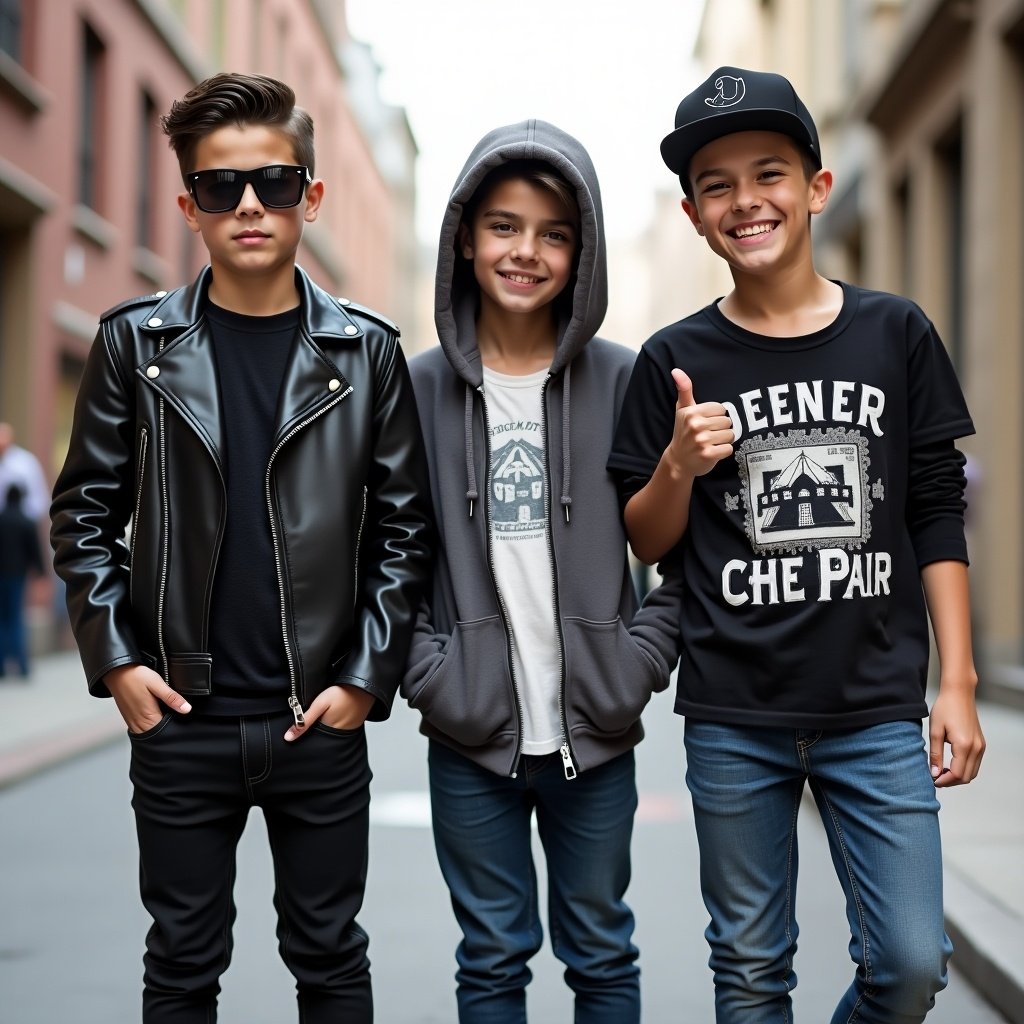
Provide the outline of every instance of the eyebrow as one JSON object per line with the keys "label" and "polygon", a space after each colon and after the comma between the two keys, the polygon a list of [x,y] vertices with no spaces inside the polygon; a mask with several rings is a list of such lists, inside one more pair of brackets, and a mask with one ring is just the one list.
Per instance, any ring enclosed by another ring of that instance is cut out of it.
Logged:
{"label": "eyebrow", "polygon": [[[756,169],[770,164],[781,163],[791,167],[791,161],[779,155],[770,155],[755,160],[752,164]],[[694,180],[694,185],[707,177],[720,176],[724,176],[728,173],[725,169],[717,168],[710,168],[701,172]]]}
{"label": "eyebrow", "polygon": [[[481,212],[480,217],[489,218],[495,217],[510,220],[518,221],[522,219],[521,215],[513,212],[495,208]],[[541,222],[547,226],[562,226],[576,229],[576,224],[572,220],[566,219],[553,219]]]}

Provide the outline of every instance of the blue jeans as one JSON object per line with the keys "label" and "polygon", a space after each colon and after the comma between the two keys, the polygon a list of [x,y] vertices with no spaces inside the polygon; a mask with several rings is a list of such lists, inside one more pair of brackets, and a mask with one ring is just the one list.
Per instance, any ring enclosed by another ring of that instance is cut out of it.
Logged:
{"label": "blue jeans", "polygon": [[0,579],[0,676],[5,675],[5,667],[8,660],[14,661],[20,675],[27,676],[29,671],[27,638],[24,614],[24,598],[26,579],[24,575],[15,575],[1,574]]}
{"label": "blue jeans", "polygon": [[463,938],[456,950],[459,1024],[525,1024],[529,960],[541,947],[543,936],[538,909],[537,879],[531,851],[531,817],[535,810],[548,873],[548,912],[553,952],[566,966],[565,980],[575,994],[575,1024],[637,1024],[640,1018],[638,951],[631,941],[635,920],[623,897],[630,879],[630,844],[637,797],[632,750],[567,782],[559,754],[522,758],[516,778],[495,775],[434,740],[428,754],[435,847]]}
{"label": "blue jeans", "polygon": [[797,815],[806,779],[809,784],[827,834],[834,866],[845,894],[855,976],[831,1018],[832,1024],[915,1024],[923,1020],[946,981],[946,964],[952,948],[943,926],[942,871],[937,802],[919,722],[904,721],[837,731],[733,726],[688,719],[685,729],[687,760],[686,781],[692,797],[701,858],[701,889],[711,920],[705,934],[710,945],[718,1024],[788,1024],[793,1020],[790,992],[797,982],[793,967],[798,931],[794,908],[797,871]]}

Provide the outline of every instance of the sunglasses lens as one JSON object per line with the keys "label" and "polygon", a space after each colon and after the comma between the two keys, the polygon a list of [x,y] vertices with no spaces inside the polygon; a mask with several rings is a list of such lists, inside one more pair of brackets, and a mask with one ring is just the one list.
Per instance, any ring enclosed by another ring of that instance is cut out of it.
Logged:
{"label": "sunglasses lens", "polygon": [[301,199],[305,183],[305,175],[296,167],[271,166],[260,169],[260,175],[253,183],[260,201],[266,206],[282,208],[296,205]]}
{"label": "sunglasses lens", "polygon": [[199,207],[206,212],[217,213],[234,209],[238,204],[244,191],[245,181],[237,172],[229,169],[199,172],[193,179],[194,196]]}
{"label": "sunglasses lens", "polygon": [[242,198],[247,183],[251,182],[261,204],[273,208],[288,208],[296,205],[301,201],[306,181],[305,168],[282,165],[272,165],[245,172],[232,169],[219,169],[199,172],[193,175],[193,195],[200,209],[209,213],[221,213],[235,209]]}

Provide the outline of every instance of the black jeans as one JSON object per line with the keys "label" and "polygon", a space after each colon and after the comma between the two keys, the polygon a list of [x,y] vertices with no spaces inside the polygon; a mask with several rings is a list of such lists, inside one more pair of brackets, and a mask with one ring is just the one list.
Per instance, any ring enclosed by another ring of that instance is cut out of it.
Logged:
{"label": "black jeans", "polygon": [[139,846],[142,901],[153,918],[144,959],[143,1021],[147,1024],[210,1024],[215,1021],[219,979],[231,960],[236,848],[251,806],[263,809],[274,865],[278,944],[283,961],[296,978],[300,1020],[306,1024],[370,1024],[373,1016],[366,934],[355,921],[363,899],[366,876],[370,771],[364,730],[339,731],[318,723],[293,744],[282,740],[292,716],[289,712],[238,718],[168,714],[152,730],[132,736],[131,780]]}

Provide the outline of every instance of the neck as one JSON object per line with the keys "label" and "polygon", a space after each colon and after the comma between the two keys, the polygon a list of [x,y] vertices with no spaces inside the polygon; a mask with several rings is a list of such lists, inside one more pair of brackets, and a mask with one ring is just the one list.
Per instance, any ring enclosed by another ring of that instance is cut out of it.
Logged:
{"label": "neck", "polygon": [[208,296],[212,303],[230,311],[251,316],[269,316],[292,309],[299,304],[299,296],[294,277],[294,266],[290,264],[267,274],[241,277],[214,265]]}
{"label": "neck", "polygon": [[812,333],[825,327],[834,320],[842,306],[842,290],[840,286],[819,275],[811,267],[763,277],[734,275],[734,289],[719,304],[719,309],[729,320],[746,329],[765,336],[796,337]]}
{"label": "neck", "polygon": [[477,323],[477,342],[483,365],[498,372],[513,375],[523,375],[547,368],[551,363],[555,350],[557,329],[549,306],[534,313],[517,316],[489,316],[483,308]]}

